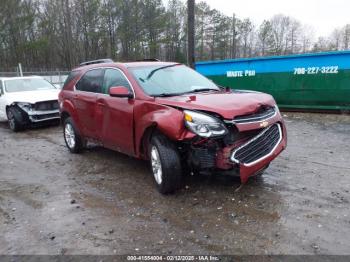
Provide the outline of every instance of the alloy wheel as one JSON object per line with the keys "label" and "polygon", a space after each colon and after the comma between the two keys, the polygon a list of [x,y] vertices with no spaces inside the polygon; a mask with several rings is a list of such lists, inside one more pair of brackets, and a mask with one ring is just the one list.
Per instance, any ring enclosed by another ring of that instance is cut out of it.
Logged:
{"label": "alloy wheel", "polygon": [[75,133],[73,127],[70,123],[67,123],[65,126],[65,130],[64,135],[65,133],[65,139],[69,148],[72,149],[75,147],[76,141]]}
{"label": "alloy wheel", "polygon": [[158,150],[156,146],[152,146],[151,153],[151,162],[153,174],[156,181],[159,186],[162,182],[162,170],[161,161]]}

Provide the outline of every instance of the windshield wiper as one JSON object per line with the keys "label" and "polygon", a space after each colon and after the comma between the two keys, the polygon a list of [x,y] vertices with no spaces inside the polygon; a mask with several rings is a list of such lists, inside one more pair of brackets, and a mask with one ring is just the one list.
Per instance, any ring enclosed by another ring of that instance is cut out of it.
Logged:
{"label": "windshield wiper", "polygon": [[155,95],[151,95],[154,97],[165,97],[178,96],[191,93],[210,91],[221,91],[216,89],[210,88],[203,88],[201,89],[195,89],[187,92],[175,93],[163,93]]}
{"label": "windshield wiper", "polygon": [[143,79],[140,78],[140,80],[144,82],[146,80],[149,80],[153,75],[153,74],[162,69],[173,67],[181,64],[177,63],[175,64],[173,64],[157,68],[151,71],[148,75],[145,80]]}
{"label": "windshield wiper", "polygon": [[152,95],[154,97],[166,97],[177,96],[185,94],[183,93],[160,93],[162,94]]}
{"label": "windshield wiper", "polygon": [[190,93],[202,92],[211,91],[220,91],[220,90],[212,88],[197,88],[199,89],[194,89],[190,91],[184,93],[187,93],[185,94]]}
{"label": "windshield wiper", "polygon": [[225,91],[232,91],[232,89],[230,87],[226,86],[217,85],[219,88]]}

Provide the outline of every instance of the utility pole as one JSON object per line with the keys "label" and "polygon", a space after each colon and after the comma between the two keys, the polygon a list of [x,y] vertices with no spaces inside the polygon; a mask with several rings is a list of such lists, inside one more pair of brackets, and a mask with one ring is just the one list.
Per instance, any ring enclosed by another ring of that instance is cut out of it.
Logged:
{"label": "utility pole", "polygon": [[187,36],[188,43],[187,52],[187,61],[189,66],[194,69],[195,67],[195,35],[194,31],[195,23],[195,0],[187,0],[187,11],[188,15],[187,19],[188,23]]}

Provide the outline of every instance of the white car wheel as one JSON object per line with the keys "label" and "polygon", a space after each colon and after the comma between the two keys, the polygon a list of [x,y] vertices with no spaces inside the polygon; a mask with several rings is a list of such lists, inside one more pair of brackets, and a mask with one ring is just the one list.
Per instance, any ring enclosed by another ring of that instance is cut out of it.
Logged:
{"label": "white car wheel", "polygon": [[18,109],[14,107],[10,107],[7,111],[7,115],[9,126],[12,131],[17,132],[23,130],[25,126],[25,123],[23,123],[23,118],[21,114]]}
{"label": "white car wheel", "polygon": [[10,110],[8,113],[8,120],[10,129],[13,130],[15,129],[15,119],[13,114]]}

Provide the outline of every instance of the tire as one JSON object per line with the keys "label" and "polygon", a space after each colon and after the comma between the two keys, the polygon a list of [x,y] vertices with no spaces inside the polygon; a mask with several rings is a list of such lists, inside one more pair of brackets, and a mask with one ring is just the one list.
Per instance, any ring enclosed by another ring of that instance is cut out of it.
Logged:
{"label": "tire", "polygon": [[23,118],[22,114],[18,109],[14,107],[10,107],[7,111],[7,115],[9,126],[10,129],[15,132],[21,131],[25,129],[25,123],[23,123]]}
{"label": "tire", "polygon": [[158,191],[163,194],[167,194],[172,193],[181,187],[183,182],[183,178],[181,166],[181,162],[179,154],[177,149],[173,143],[169,139],[162,135],[157,133],[158,134],[153,135],[150,142],[149,151],[149,157],[150,161],[151,169]]}
{"label": "tire", "polygon": [[77,129],[71,117],[69,117],[64,120],[63,129],[64,139],[67,147],[71,153],[79,153],[83,150],[84,146],[83,140],[82,138],[77,131]]}

